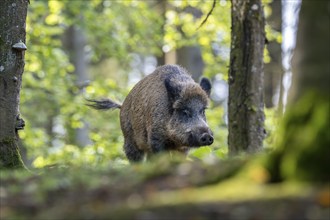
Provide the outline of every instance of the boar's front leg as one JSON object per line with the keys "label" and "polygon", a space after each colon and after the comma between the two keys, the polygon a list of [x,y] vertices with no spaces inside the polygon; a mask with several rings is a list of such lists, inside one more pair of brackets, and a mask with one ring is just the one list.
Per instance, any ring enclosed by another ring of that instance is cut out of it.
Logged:
{"label": "boar's front leg", "polygon": [[130,140],[127,140],[126,138],[124,145],[124,151],[126,155],[126,156],[130,162],[138,162],[143,160],[144,156],[144,152],[138,149],[134,143]]}
{"label": "boar's front leg", "polygon": [[165,146],[164,137],[156,132],[152,132],[149,138],[149,145],[151,149],[152,154],[156,154],[165,150]]}

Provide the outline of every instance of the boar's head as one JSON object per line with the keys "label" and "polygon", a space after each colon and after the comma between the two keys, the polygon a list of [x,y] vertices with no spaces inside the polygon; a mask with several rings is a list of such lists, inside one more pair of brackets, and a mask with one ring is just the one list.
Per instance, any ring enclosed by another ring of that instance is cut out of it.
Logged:
{"label": "boar's head", "polygon": [[189,81],[188,82],[182,81],[176,81],[168,77],[165,81],[165,86],[168,94],[170,113],[171,115],[166,127],[170,139],[174,142],[176,146],[195,147],[210,145],[213,143],[213,135],[206,121],[205,110],[207,107],[211,88],[211,84],[209,80],[204,77],[199,84]]}

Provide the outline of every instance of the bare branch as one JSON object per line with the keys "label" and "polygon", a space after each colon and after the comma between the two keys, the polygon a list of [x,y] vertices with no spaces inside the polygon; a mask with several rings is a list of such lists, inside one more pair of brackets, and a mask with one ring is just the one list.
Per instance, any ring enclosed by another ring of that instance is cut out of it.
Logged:
{"label": "bare branch", "polygon": [[197,29],[197,30],[203,26],[207,21],[209,17],[212,13],[216,5],[216,0],[213,0],[213,4],[211,9],[208,13],[206,17],[202,22]]}

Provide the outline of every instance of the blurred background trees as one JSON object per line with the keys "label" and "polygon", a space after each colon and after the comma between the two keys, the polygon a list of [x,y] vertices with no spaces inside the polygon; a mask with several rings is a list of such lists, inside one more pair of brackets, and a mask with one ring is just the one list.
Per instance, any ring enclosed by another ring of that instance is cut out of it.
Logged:
{"label": "blurred background trees", "polygon": [[[207,113],[210,126],[214,130],[215,141],[212,147],[204,147],[191,152],[190,157],[210,160],[227,157],[227,102],[228,92],[227,77],[229,62],[231,24],[230,8],[232,4],[228,1],[220,0],[204,25],[198,29],[200,24],[211,9],[213,1],[134,1],[114,1],[104,0],[74,1],[65,0],[61,1],[32,1],[29,7],[27,22],[27,44],[30,48],[26,55],[26,61],[21,100],[21,113],[26,122],[25,130],[20,133],[25,160],[30,165],[39,167],[56,163],[78,163],[93,165],[107,164],[111,160],[118,164],[127,163],[122,152],[123,139],[119,123],[119,112],[98,112],[85,106],[85,98],[98,98],[107,97],[122,102],[133,85],[147,74],[151,73],[158,65],[178,63],[190,70],[196,81],[202,74],[212,79],[214,87],[211,106]],[[280,42],[280,33],[267,25],[267,40]],[[264,1],[266,18],[272,14],[268,2]],[[266,129],[273,130],[273,117],[266,120]],[[265,62],[278,62],[266,53]],[[268,141],[272,140],[270,131]]]}

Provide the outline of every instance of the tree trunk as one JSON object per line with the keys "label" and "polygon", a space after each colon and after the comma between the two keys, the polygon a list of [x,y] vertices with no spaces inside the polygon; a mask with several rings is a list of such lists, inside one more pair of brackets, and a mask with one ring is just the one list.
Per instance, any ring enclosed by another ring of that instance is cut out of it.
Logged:
{"label": "tree trunk", "polygon": [[260,0],[248,0],[244,1],[238,0],[232,0],[232,23],[230,63],[229,78],[229,101],[228,105],[229,117],[229,131],[228,142],[230,155],[236,155],[243,152],[250,153],[261,151],[264,137],[264,117],[263,86],[263,53],[265,40],[264,23],[264,17],[262,5]]}
{"label": "tree trunk", "polygon": [[329,53],[330,48],[329,45],[329,23],[330,3],[327,1],[302,1],[297,37],[297,41],[296,48],[294,52],[293,63],[293,83],[290,92],[290,102],[294,102],[302,97],[306,91],[314,90],[320,92],[318,93],[329,95],[330,91],[329,82],[330,82]]}
{"label": "tree trunk", "polygon": [[[86,45],[86,40],[85,33],[78,26],[72,25],[74,26],[69,27],[65,35],[64,43],[66,48],[69,53],[70,60],[73,64],[75,68],[74,73],[76,77],[76,84],[82,94],[84,89],[88,84],[89,80],[87,64],[86,57],[84,49]],[[88,136],[89,132],[88,125],[85,120],[82,121],[83,126],[79,128],[74,129],[73,133],[72,142],[81,147],[82,147],[92,143]]]}
{"label": "tree trunk", "polygon": [[20,118],[19,109],[20,92],[22,80],[22,76],[24,69],[24,52],[26,49],[25,43],[26,37],[26,26],[25,28],[28,3],[28,0],[1,0],[0,15],[0,80],[0,168],[11,168],[22,167],[24,166],[18,149],[18,130],[24,128],[24,121]]}
{"label": "tree trunk", "polygon": [[293,82],[290,91],[289,101],[280,132],[279,137],[281,137],[278,148],[270,157],[268,161],[268,169],[271,176],[271,181],[275,182],[289,178],[296,178],[311,181],[330,181],[329,171],[330,161],[330,113],[329,103],[330,97],[330,89],[329,85],[330,79],[330,46],[329,41],[330,37],[329,22],[330,3],[327,1],[302,1],[297,36],[296,48],[294,52],[293,61]]}
{"label": "tree trunk", "polygon": [[[267,46],[271,60],[269,63],[265,64],[265,73],[264,77],[265,84],[264,88],[265,100],[265,105],[268,109],[274,107],[274,103],[273,98],[276,93],[281,93],[282,87],[281,79],[283,74],[282,61],[282,56],[281,43],[276,41],[278,40],[274,39],[270,40]],[[270,7],[272,10],[272,14],[268,17],[268,22],[272,29],[278,32],[281,32],[282,22],[282,6],[281,1],[277,0],[270,3]],[[281,100],[279,100],[279,109],[281,105]]]}
{"label": "tree trunk", "polygon": [[[202,53],[200,45],[196,44],[197,45],[184,46],[176,50],[176,63],[183,66],[185,68],[192,74],[192,78],[196,81],[200,81],[199,80],[203,73],[204,67],[205,65],[203,60]],[[189,13],[196,19],[197,19],[201,18],[202,14],[202,13],[199,8],[191,7],[186,7],[186,8],[182,10],[187,13]],[[186,38],[186,37],[183,33],[183,37]]]}
{"label": "tree trunk", "polygon": [[[167,0],[157,0],[157,5],[156,9],[159,13],[160,16],[162,20],[162,25],[161,32],[162,30],[161,36],[165,37],[165,30],[166,18],[166,14]],[[165,55],[161,47],[161,53],[156,57],[157,59],[157,66],[161,66],[166,64]],[[164,44],[164,40],[162,40],[162,45]]]}
{"label": "tree trunk", "polygon": [[177,59],[177,64],[181,65],[185,68],[192,74],[192,78],[196,81],[198,81],[202,75],[203,74],[204,64],[202,57],[202,54],[200,46],[187,46],[177,49],[177,55],[176,53]]}
{"label": "tree trunk", "polygon": [[330,58],[330,45],[329,41],[330,37],[329,22],[330,5],[329,1],[302,1],[297,36],[297,43],[293,58],[293,84],[290,93],[290,99],[288,105],[288,114],[285,121],[284,128],[285,131],[290,131],[294,130],[296,132],[284,132],[282,146],[285,152],[282,164],[283,169],[282,173],[284,177],[294,175],[305,180],[320,181],[330,181],[329,171],[330,161],[330,110],[329,106],[330,98],[330,66],[329,62]]}

